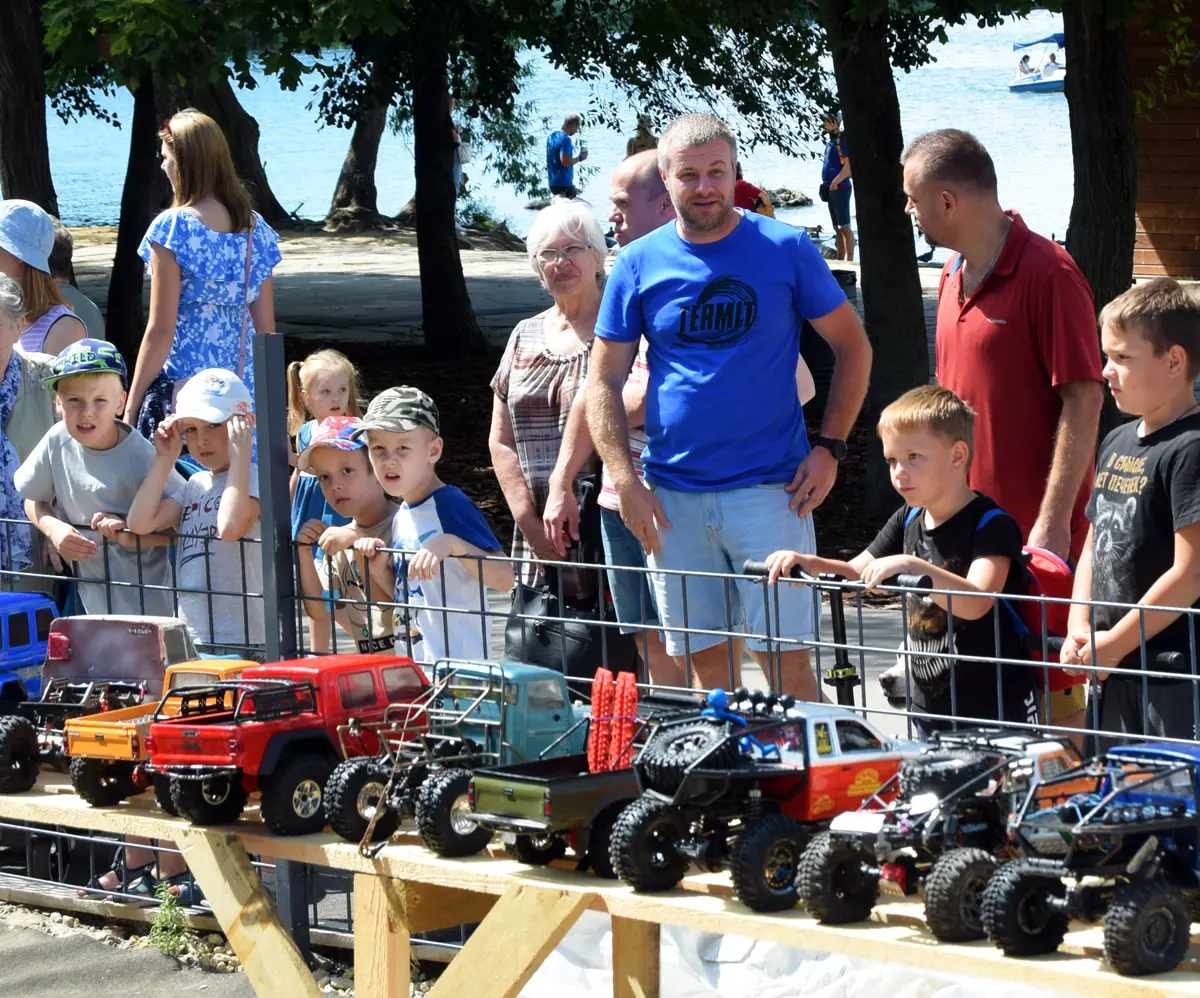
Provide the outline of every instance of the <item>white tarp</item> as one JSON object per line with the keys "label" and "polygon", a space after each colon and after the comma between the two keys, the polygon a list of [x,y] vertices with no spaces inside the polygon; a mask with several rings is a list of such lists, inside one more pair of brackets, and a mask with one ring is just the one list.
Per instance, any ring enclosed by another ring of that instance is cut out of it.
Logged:
{"label": "white tarp", "polygon": [[[772,943],[664,926],[661,935],[661,998],[879,998],[1015,998],[1061,998],[1061,992],[1051,992],[984,979],[938,975],[921,969],[785,947]],[[606,914],[586,912],[521,992],[521,998],[609,998],[612,994],[611,953],[611,921]]]}

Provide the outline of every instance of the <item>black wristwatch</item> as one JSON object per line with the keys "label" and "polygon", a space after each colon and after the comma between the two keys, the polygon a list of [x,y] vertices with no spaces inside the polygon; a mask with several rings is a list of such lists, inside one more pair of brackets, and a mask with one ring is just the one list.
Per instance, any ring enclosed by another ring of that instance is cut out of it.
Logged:
{"label": "black wristwatch", "polygon": [[822,436],[815,441],[815,447],[823,447],[829,451],[836,461],[841,461],[846,457],[848,449],[846,441]]}

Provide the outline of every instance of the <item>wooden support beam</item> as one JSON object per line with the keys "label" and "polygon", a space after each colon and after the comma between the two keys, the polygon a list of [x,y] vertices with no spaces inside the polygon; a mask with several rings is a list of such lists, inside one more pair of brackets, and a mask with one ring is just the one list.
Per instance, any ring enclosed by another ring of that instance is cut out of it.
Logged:
{"label": "wooden support beam", "polygon": [[613,998],[660,998],[660,949],[661,927],[657,922],[640,921],[614,916],[612,922]]}
{"label": "wooden support beam", "polygon": [[410,946],[410,925],[406,907],[406,886],[404,882],[368,874],[354,874],[354,959],[356,994],[362,998],[409,998],[411,953]]}
{"label": "wooden support beam", "polygon": [[176,840],[190,869],[212,907],[214,913],[258,995],[282,994],[320,998],[321,993],[301,954],[279,921],[272,901],[252,867],[246,851],[235,833],[185,826],[176,832]]}
{"label": "wooden support beam", "polygon": [[404,882],[405,908],[411,933],[420,933],[484,920],[499,899],[496,895],[479,894],[466,890],[412,881]]}
{"label": "wooden support beam", "polygon": [[515,998],[537,969],[592,901],[595,895],[526,884],[515,883],[507,889],[440,978],[430,993],[430,998]]}

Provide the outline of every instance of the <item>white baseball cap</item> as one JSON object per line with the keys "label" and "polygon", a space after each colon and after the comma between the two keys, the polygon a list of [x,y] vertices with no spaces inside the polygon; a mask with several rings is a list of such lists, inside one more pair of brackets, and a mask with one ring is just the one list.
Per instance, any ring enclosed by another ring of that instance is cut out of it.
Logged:
{"label": "white baseball cap", "polygon": [[205,369],[188,379],[177,395],[174,406],[173,419],[191,418],[215,424],[224,422],[236,415],[251,415],[253,411],[253,402],[250,391],[238,376],[224,369]]}

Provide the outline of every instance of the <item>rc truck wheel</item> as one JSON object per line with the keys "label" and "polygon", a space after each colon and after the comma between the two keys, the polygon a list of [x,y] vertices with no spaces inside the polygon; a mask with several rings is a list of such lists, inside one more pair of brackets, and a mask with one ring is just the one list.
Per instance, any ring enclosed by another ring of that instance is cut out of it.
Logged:
{"label": "rc truck wheel", "polygon": [[170,777],[170,794],[177,813],[195,825],[201,826],[225,824],[235,822],[245,807],[248,797],[239,775],[220,775],[199,780]]}
{"label": "rc truck wheel", "polygon": [[588,863],[596,876],[605,879],[616,879],[617,875],[611,856],[611,842],[614,825],[622,809],[619,805],[600,813],[594,820],[588,833],[587,848]]}
{"label": "rc truck wheel", "polygon": [[326,755],[314,753],[305,753],[292,758],[261,783],[261,812],[264,822],[276,833],[282,835],[303,835],[319,832],[325,827],[324,788],[334,766]]}
{"label": "rc truck wheel", "polygon": [[665,794],[674,794],[682,784],[687,768],[710,750],[719,745],[706,762],[706,768],[731,769],[737,765],[739,755],[736,742],[729,737],[726,725],[721,722],[700,720],[696,722],[675,726],[657,733],[646,745],[639,758],[646,781],[651,788]]}
{"label": "rc truck wheel", "polygon": [[1104,919],[1104,947],[1106,959],[1118,974],[1132,976],[1161,973],[1177,968],[1189,945],[1190,915],[1187,903],[1179,890],[1163,880],[1152,879],[1130,883],[1116,892]]}
{"label": "rc truck wheel", "polygon": [[671,889],[681,880],[687,869],[688,860],[678,852],[677,844],[687,831],[683,818],[678,810],[655,798],[642,797],[636,800],[620,814],[613,827],[610,845],[610,859],[617,876],[639,892],[655,892]]}
{"label": "rc truck wheel", "polygon": [[132,781],[131,777],[117,766],[99,759],[76,757],[70,760],[69,774],[71,782],[77,794],[91,806],[102,807],[115,806],[128,797],[138,793],[139,789]]}
{"label": "rc truck wheel", "polygon": [[1018,861],[1002,866],[992,877],[984,893],[981,921],[988,938],[1008,956],[1031,956],[1055,952],[1063,941],[1068,927],[1068,919],[1065,913],[1052,905],[1051,899],[1065,897],[1066,889],[1061,879],[1032,871]]}
{"label": "rc truck wheel", "polygon": [[[940,798],[961,787],[970,780],[983,774],[994,766],[994,762],[979,753],[965,750],[941,749],[903,760],[900,765],[899,793],[901,797],[907,800],[918,794],[934,793]],[[972,789],[983,790],[982,782]]]}
{"label": "rc truck wheel", "polygon": [[878,897],[879,887],[877,878],[862,873],[862,864],[869,856],[851,844],[834,839],[827,831],[814,837],[801,858],[797,880],[799,898],[809,913],[825,924],[842,924],[864,920],[869,917]]}
{"label": "rc truck wheel", "polygon": [[179,815],[171,796],[170,778],[163,774],[154,774],[153,779],[153,792],[158,806],[167,814],[174,817]]}
{"label": "rc truck wheel", "polygon": [[537,837],[523,834],[517,836],[514,842],[506,844],[505,849],[509,856],[522,863],[533,866],[544,866],[566,854],[566,843],[563,838],[555,836]]}
{"label": "rc truck wheel", "polygon": [[383,808],[374,827],[372,841],[386,841],[399,828],[399,817],[383,800],[388,781],[378,771],[372,758],[354,758],[342,762],[333,771],[326,783],[324,804],[326,819],[336,833],[345,840],[357,843],[361,842],[377,809]]}
{"label": "rc truck wheel", "polygon": [[757,912],[783,911],[795,907],[798,897],[796,882],[799,866],[808,838],[805,826],[794,820],[772,813],[763,816],[748,826],[738,837],[733,847],[730,865],[732,881],[738,898],[748,907]]}
{"label": "rc truck wheel", "polygon": [[417,829],[426,847],[442,857],[460,857],[476,854],[486,847],[492,836],[491,831],[476,824],[472,817],[467,795],[472,772],[466,769],[448,769],[430,775],[418,793],[415,816]]}
{"label": "rc truck wheel", "polygon": [[926,922],[933,935],[944,942],[964,942],[985,938],[982,920],[982,906],[984,893],[996,866],[995,858],[981,849],[963,848],[946,853],[935,862],[924,884]]}
{"label": "rc truck wheel", "polygon": [[2,716],[0,720],[0,793],[20,793],[31,789],[37,782],[40,766],[40,757],[36,730],[26,718],[18,716]]}

